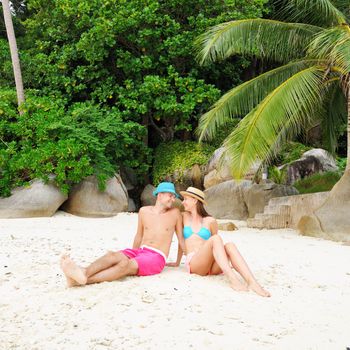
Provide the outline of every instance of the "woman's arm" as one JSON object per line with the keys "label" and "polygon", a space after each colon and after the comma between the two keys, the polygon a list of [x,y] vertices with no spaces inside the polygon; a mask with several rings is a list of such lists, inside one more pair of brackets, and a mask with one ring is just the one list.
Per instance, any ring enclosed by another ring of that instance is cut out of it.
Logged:
{"label": "woman's arm", "polygon": [[181,213],[179,213],[179,215],[177,219],[175,230],[178,241],[178,249],[177,258],[175,263],[167,263],[167,266],[174,267],[175,267],[179,266],[184,252],[185,252],[185,244],[183,234],[183,217]]}
{"label": "woman's arm", "polygon": [[210,224],[209,225],[210,231],[212,235],[218,234],[218,224],[215,218],[211,218]]}

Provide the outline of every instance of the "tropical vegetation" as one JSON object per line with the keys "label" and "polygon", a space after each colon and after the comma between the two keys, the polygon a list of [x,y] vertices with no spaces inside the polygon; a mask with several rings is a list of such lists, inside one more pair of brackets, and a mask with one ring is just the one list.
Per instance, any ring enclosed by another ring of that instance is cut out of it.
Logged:
{"label": "tropical vegetation", "polygon": [[[200,140],[210,140],[215,136],[218,129],[225,125],[233,118],[242,117],[241,121],[224,141],[227,156],[231,159],[233,173],[238,177],[242,176],[256,159],[265,161],[273,159],[278,151],[285,142],[294,138],[304,129],[321,123],[324,136],[324,143],[333,154],[337,145],[337,137],[341,126],[347,123],[347,155],[349,160],[350,150],[350,11],[349,1],[339,0],[277,0],[272,2],[278,11],[275,18],[267,19],[248,19],[229,21],[213,27],[198,38],[197,43],[199,61],[203,64],[224,60],[235,54],[256,58],[263,62],[268,62],[275,67],[232,89],[222,96],[207,113],[202,116],[199,122],[198,132]],[[346,169],[350,168],[349,161]]]}
{"label": "tropical vegetation", "polygon": [[326,172],[322,173],[314,174],[310,176],[300,180],[296,181],[293,185],[299,192],[301,194],[312,193],[319,192],[330,191],[333,187],[339,180],[341,176],[339,172]]}
{"label": "tropical vegetation", "polygon": [[20,109],[24,117],[17,116],[15,100],[9,92],[14,86],[12,63],[4,23],[0,19],[0,170],[0,195],[8,195],[13,187],[38,177],[46,180],[50,174],[55,174],[56,183],[66,192],[73,183],[91,174],[97,175],[101,182],[121,166],[128,166],[140,173],[140,181],[146,177],[152,164],[153,150],[162,142],[194,140],[193,130],[197,125],[199,116],[219,98],[221,92],[242,81],[243,73],[250,70],[250,61],[237,56],[222,66],[200,67],[194,59],[193,42],[196,37],[211,26],[227,20],[262,17],[267,0],[237,1],[205,0],[172,0],[164,2],[153,0],[110,1],[106,0],[25,0],[14,0],[11,5],[22,69],[24,86],[28,103]]}

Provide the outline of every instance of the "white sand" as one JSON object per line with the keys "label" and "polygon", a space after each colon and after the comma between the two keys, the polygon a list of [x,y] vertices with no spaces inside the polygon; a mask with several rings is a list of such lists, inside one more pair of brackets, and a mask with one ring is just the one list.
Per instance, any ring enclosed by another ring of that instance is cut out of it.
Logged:
{"label": "white sand", "polygon": [[[220,233],[224,240],[235,242],[251,267],[260,283],[272,293],[272,298],[263,298],[251,293],[240,293],[232,291],[223,276],[202,277],[186,274],[183,262],[179,268],[166,268],[160,275],[148,277],[129,277],[120,281],[67,289],[59,267],[60,253],[70,250],[74,260],[81,264],[86,264],[108,251],[131,246],[137,223],[135,214],[122,214],[107,219],[84,219],[60,212],[50,218],[0,220],[0,349],[56,350],[123,349],[262,349],[335,349],[345,350],[350,343],[350,247],[333,242],[298,236],[294,230],[258,230],[246,228],[245,223],[234,221],[240,227],[239,231]],[[175,238],[169,257],[175,259],[177,242]]]}

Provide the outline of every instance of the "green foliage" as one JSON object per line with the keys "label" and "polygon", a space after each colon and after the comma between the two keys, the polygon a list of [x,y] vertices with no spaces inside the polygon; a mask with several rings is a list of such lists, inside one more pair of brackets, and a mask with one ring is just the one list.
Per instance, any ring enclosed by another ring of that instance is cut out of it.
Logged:
{"label": "green foliage", "polygon": [[234,88],[221,97],[208,112],[201,117],[199,123],[199,139],[211,139],[216,133],[217,128],[236,116],[245,116],[224,142],[224,146],[231,159],[231,164],[235,177],[242,177],[256,160],[269,161],[272,154],[286,142],[294,139],[309,127],[321,122],[323,131],[326,135],[328,150],[334,153],[339,127],[344,122],[346,101],[341,95],[349,96],[349,84],[344,83],[350,74],[350,39],[348,2],[325,0],[276,0],[271,3],[282,10],[282,14],[277,12],[274,17],[282,19],[254,19],[229,21],[213,27],[200,36],[197,41],[198,58],[201,63],[208,63],[225,59],[238,54],[248,57],[257,57],[265,61],[271,61],[283,65],[260,75]]}
{"label": "green foliage", "polygon": [[8,196],[14,187],[23,185],[29,181],[38,178],[48,181],[50,175],[55,175],[55,182],[63,192],[67,193],[71,185],[79,182],[88,176],[93,174],[98,177],[100,190],[104,188],[105,180],[116,172],[121,164],[137,169],[139,174],[143,174],[148,170],[149,154],[142,141],[146,129],[136,123],[130,122],[124,122],[118,110],[114,109],[107,110],[90,102],[76,103],[67,108],[62,100],[55,100],[45,97],[38,97],[29,93],[26,102],[22,107],[23,114],[19,115],[16,110],[16,97],[14,92],[0,90],[0,112],[1,116],[0,127],[0,196]]}
{"label": "green foliage", "polygon": [[[218,98],[220,91],[213,84],[225,89],[229,86],[240,82],[240,74],[250,62],[245,59],[236,59],[226,65],[200,68],[194,60],[193,43],[196,36],[212,25],[235,18],[261,17],[266,0],[253,0],[248,3],[242,0],[233,1],[211,0],[172,0],[168,1],[148,0],[113,1],[99,0],[59,0],[29,0],[25,2],[29,10],[24,23],[27,35],[20,40],[22,66],[25,87],[41,90],[43,94],[65,99],[69,103],[80,101],[91,100],[98,104],[117,107],[125,118],[145,125],[149,130],[148,136],[151,142],[156,134],[156,140],[169,140],[182,136],[181,131],[189,131],[196,127],[198,117]],[[230,73],[222,80],[222,72]],[[170,132],[163,133],[164,128]]]}
{"label": "green foliage", "polygon": [[330,191],[333,187],[339,180],[341,176],[338,172],[326,172],[324,173],[320,173],[312,175],[296,182],[292,185],[299,191],[300,194],[311,193],[319,192]]}
{"label": "green foliage", "polygon": [[13,69],[12,67],[9,46],[7,39],[4,39],[0,37],[0,63],[1,61],[0,68],[0,84],[1,88],[8,87],[14,79],[13,74]]}
{"label": "green foliage", "polygon": [[274,183],[279,184],[284,184],[286,179],[286,172],[282,170],[275,166],[271,166],[273,167],[269,167],[268,171],[269,177]]}
{"label": "green foliage", "polygon": [[[184,130],[191,131],[193,122],[197,120],[197,116],[202,109],[201,105],[204,101],[213,102],[219,95],[218,90],[212,86],[207,84],[202,80],[189,77],[181,77],[171,65],[168,69],[168,75],[163,77],[158,75],[149,75],[145,77],[142,83],[137,84],[130,79],[126,80],[124,85],[117,88],[118,99],[115,104],[119,109],[124,111],[124,116],[128,116],[129,119],[139,121],[139,116],[143,114],[152,119],[153,123],[164,122],[168,131],[170,131],[170,136],[166,135],[166,130],[162,132],[158,130],[163,141],[169,140],[173,139],[173,133]],[[150,116],[150,111],[154,112]]]}
{"label": "green foliage", "polygon": [[345,171],[347,163],[347,158],[345,157],[337,157],[336,159],[336,163],[339,169],[339,172],[343,173]]}
{"label": "green foliage", "polygon": [[300,158],[301,158],[302,154],[306,152],[311,149],[313,148],[297,142],[287,142],[289,143],[285,143],[279,152],[277,157],[274,163],[279,164],[288,164]]}
{"label": "green foliage", "polygon": [[232,131],[237,125],[239,123],[240,119],[236,118],[234,118],[230,120],[224,125],[220,126],[216,132],[215,136],[216,137],[211,140],[207,142],[215,148],[219,148]]}
{"label": "green foliage", "polygon": [[155,155],[153,167],[153,183],[157,184],[162,181],[168,176],[174,174],[175,171],[182,173],[196,164],[201,165],[207,162],[215,149],[214,147],[207,145],[201,145],[192,141],[182,142],[174,141],[172,142],[160,144],[155,151]]}
{"label": "green foliage", "polygon": [[[104,0],[27,0],[21,3],[27,8],[16,12],[16,19],[25,29],[17,38],[19,49],[24,83],[28,99],[22,116],[18,116],[14,103],[7,102],[3,90],[0,97],[0,195],[8,195],[12,188],[37,177],[47,179],[50,174],[54,174],[56,182],[64,192],[72,185],[92,173],[98,176],[100,184],[122,164],[136,169],[140,175],[146,172],[150,163],[150,150],[146,146],[156,147],[160,142],[187,137],[197,125],[199,116],[219,97],[220,90],[241,82],[241,72],[249,66],[250,61],[244,58],[235,58],[223,66],[201,67],[196,63],[193,47],[195,37],[212,25],[235,18],[261,17],[266,0],[224,0],[171,0],[167,1],[149,0],[112,1]],[[7,42],[0,37],[0,87],[14,87],[14,81]],[[35,90],[35,94],[28,93],[28,89]]]}

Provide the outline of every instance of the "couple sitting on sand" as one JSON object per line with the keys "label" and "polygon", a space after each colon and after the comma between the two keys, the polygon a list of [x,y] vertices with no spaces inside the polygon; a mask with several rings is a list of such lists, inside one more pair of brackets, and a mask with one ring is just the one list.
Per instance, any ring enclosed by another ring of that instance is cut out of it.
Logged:
{"label": "couple sitting on sand", "polygon": [[[188,272],[204,276],[224,273],[233,289],[239,291],[246,291],[251,290],[262,296],[270,296],[269,292],[263,289],[254,277],[247,264],[234,244],[230,243],[224,244],[218,233],[218,226],[216,220],[208,214],[204,208],[205,200],[203,192],[196,188],[190,187],[185,191],[180,192],[184,199],[182,203],[185,210],[182,215],[178,208],[173,208],[173,203],[178,195],[175,190],[174,184],[169,182],[161,182],[153,193],[156,198],[155,206],[146,206],[141,208],[138,214],[138,226],[132,249],[126,249],[115,252],[109,252],[85,268],[80,267],[66,255],[61,258],[61,267],[67,279],[67,283],[69,287],[117,280],[125,276],[137,275],[146,276],[160,273],[166,266],[179,266],[183,253],[187,254],[185,264]],[[165,263],[168,255],[174,232],[176,232],[179,244],[176,263]],[[240,281],[231,266],[243,277],[245,284]]]}

